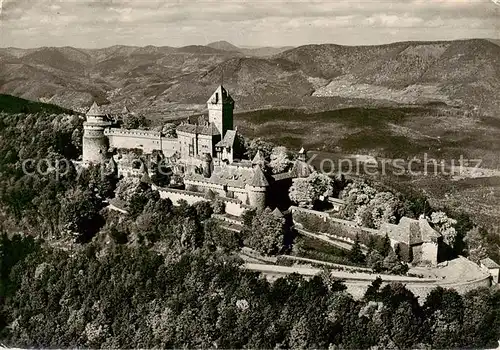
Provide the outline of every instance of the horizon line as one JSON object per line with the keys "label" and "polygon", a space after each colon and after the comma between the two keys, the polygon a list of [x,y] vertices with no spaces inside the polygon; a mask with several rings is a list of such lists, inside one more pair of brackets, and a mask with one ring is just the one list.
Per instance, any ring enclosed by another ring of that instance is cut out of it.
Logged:
{"label": "horizon line", "polygon": [[[363,44],[359,45],[353,44],[354,45],[337,44],[332,42],[314,43],[305,43],[298,45],[288,45],[272,46],[268,45],[258,46],[249,46],[245,45],[239,46],[234,44],[229,41],[225,40],[214,41],[206,44],[190,44],[182,46],[156,45],[145,45],[141,46],[137,45],[117,44],[109,46],[95,47],[79,47],[67,45],[42,46],[32,47],[26,47],[4,46],[0,45],[0,49],[9,49],[28,50],[48,48],[70,48],[84,50],[99,50],[117,47],[142,48],[150,47],[159,48],[165,48],[180,49],[194,46],[207,47],[212,44],[225,42],[239,49],[247,49],[251,50],[254,49],[271,48],[275,49],[286,48],[297,48],[305,46],[334,45],[348,47],[360,47],[383,46],[391,45],[401,43],[432,43],[447,42],[468,41],[477,40],[500,41],[500,38],[491,38],[469,37],[471,38],[450,39],[428,40],[408,40],[396,41],[380,44]],[[216,50],[231,52],[230,50],[217,49],[213,48]]]}

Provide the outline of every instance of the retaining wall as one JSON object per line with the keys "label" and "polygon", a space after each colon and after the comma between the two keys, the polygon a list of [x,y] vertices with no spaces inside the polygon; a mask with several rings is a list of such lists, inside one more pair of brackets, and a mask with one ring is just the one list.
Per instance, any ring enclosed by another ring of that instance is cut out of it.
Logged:
{"label": "retaining wall", "polygon": [[[377,230],[359,226],[354,222],[331,217],[328,213],[292,206],[290,209],[294,223],[302,224],[304,228],[309,231],[320,232],[339,240],[352,244],[357,236],[362,246],[366,248],[371,236],[372,237],[376,237],[377,240],[381,240],[384,236]],[[299,218],[302,214],[303,219]]]}
{"label": "retaining wall", "polygon": [[360,231],[372,234],[379,234],[379,230],[362,227],[356,224],[355,222],[331,217],[329,213],[322,212],[309,209],[292,206],[289,210],[293,213],[297,212],[301,212],[313,215],[317,217],[322,218],[325,222],[328,221],[338,224],[346,228],[350,228],[356,231]]}

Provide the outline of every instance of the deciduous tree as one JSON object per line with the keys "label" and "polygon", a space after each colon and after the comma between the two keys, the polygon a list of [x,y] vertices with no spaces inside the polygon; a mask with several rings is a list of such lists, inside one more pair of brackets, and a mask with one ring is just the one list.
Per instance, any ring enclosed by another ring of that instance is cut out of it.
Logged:
{"label": "deciduous tree", "polygon": [[432,212],[430,219],[435,228],[440,232],[443,237],[443,241],[452,248],[454,246],[457,233],[454,227],[454,225],[458,222],[454,219],[449,217],[442,211]]}
{"label": "deciduous tree", "polygon": [[300,178],[294,179],[293,184],[288,192],[291,200],[299,205],[312,208],[321,197],[325,198],[332,195],[334,186],[334,181],[327,175],[315,172],[306,178]]}
{"label": "deciduous tree", "polygon": [[290,158],[286,147],[278,146],[279,147],[274,147],[271,153],[269,166],[274,174],[282,173],[288,170],[292,163]]}
{"label": "deciduous tree", "polygon": [[269,208],[267,208],[253,218],[252,225],[252,230],[250,235],[246,241],[247,244],[261,253],[267,255],[273,255],[279,253],[283,246],[285,227],[284,228],[285,222],[284,218],[276,216],[273,213]]}

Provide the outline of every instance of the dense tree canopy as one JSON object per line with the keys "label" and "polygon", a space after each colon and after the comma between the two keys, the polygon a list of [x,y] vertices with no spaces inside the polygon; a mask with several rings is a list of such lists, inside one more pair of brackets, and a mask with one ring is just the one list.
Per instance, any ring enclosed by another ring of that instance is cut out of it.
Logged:
{"label": "dense tree canopy", "polygon": [[284,244],[285,226],[285,222],[284,218],[276,215],[268,208],[259,213],[252,219],[251,230],[248,230],[246,240],[246,244],[265,255],[275,255],[281,251]]}
{"label": "dense tree canopy", "polygon": [[376,281],[360,301],[346,293],[342,283],[331,279],[327,272],[308,281],[296,275],[281,278],[272,283],[240,268],[238,259],[230,255],[200,247],[167,260],[159,254],[141,247],[118,245],[104,253],[93,243],[77,252],[70,253],[48,248],[34,248],[33,243],[25,242],[27,248],[12,251],[12,243],[5,242],[0,245],[2,264],[2,280],[8,287],[0,304],[4,322],[0,325],[2,342],[7,345],[24,347],[155,348],[276,348],[368,348],[377,346],[381,348],[480,348],[496,346],[500,333],[500,291],[493,289],[478,289],[461,296],[454,291],[439,288],[432,292],[423,305],[402,285],[388,285],[382,288],[380,281]]}
{"label": "dense tree canopy", "polygon": [[141,114],[129,113],[123,117],[123,127],[127,129],[141,129],[147,127],[149,123],[147,119],[142,115]]}
{"label": "dense tree canopy", "polygon": [[334,180],[325,174],[314,172],[308,177],[306,178],[300,178],[294,179],[293,184],[289,191],[289,196],[291,200],[299,205],[311,208],[315,206],[319,200],[325,199],[333,194],[334,186]]}

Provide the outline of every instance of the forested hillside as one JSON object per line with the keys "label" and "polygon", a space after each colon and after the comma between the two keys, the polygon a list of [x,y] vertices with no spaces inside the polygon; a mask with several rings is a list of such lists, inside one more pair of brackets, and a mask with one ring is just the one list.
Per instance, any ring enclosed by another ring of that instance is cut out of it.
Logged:
{"label": "forested hillside", "polygon": [[59,114],[66,113],[71,114],[75,113],[70,110],[51,104],[47,104],[39,102],[30,101],[10,95],[0,94],[0,113],[8,113],[12,114],[19,113],[31,114],[36,113],[50,113]]}
{"label": "forested hillside", "polygon": [[[332,280],[324,275],[308,281],[293,275],[270,284],[253,273],[243,271],[233,259],[220,253],[200,250],[182,252],[173,262],[145,249],[124,247],[111,248],[104,256],[92,245],[71,256],[65,252],[39,249],[20,261],[10,272],[8,281],[2,274],[2,283],[8,283],[9,294],[2,301],[3,325],[2,342],[14,346],[44,348],[48,347],[131,348],[276,348],[339,348],[356,349],[374,347],[380,349],[395,348],[482,348],[496,346],[500,327],[500,294],[498,290],[478,289],[461,296],[451,290],[435,289],[422,307],[401,284],[380,288],[376,281],[362,300],[356,301],[346,292],[341,282]],[[11,258],[12,244],[2,238],[2,259]]]}

